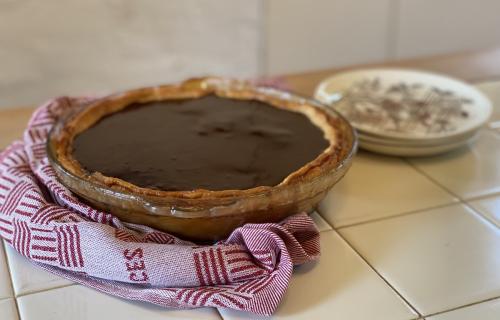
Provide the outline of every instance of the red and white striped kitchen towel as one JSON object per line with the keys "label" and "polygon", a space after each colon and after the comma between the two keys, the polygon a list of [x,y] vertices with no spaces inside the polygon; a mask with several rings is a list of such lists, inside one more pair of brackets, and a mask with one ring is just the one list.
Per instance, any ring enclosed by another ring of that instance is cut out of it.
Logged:
{"label": "red and white striped kitchen towel", "polygon": [[0,154],[0,236],[17,251],[41,267],[61,276],[106,293],[128,299],[144,301],[167,307],[184,308],[207,306],[237,309],[265,315],[272,315],[285,294],[294,266],[319,258],[319,234],[312,220],[305,214],[298,214],[278,224],[248,224],[235,230],[227,239],[211,246],[199,246],[147,227],[124,223],[109,213],[99,211],[81,202],[57,180],[54,171],[48,162],[45,145],[48,133],[54,122],[72,108],[88,103],[88,99],[67,98],[63,97],[50,101],[35,111],[24,134],[23,141],[16,141]]}

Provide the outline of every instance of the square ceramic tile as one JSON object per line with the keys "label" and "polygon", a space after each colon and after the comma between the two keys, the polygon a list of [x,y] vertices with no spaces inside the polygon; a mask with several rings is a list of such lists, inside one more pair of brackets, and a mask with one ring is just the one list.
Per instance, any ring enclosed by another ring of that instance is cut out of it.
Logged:
{"label": "square ceramic tile", "polygon": [[52,274],[38,267],[30,262],[29,260],[18,253],[10,246],[6,245],[6,252],[9,264],[10,271],[15,294],[17,296],[23,295],[35,292],[73,284],[73,282],[64,279],[58,276]]}
{"label": "square ceramic tile", "polygon": [[10,298],[11,299],[6,299],[0,300],[0,318],[3,320],[17,320],[19,319],[14,299]]}
{"label": "square ceramic tile", "polygon": [[332,230],[332,227],[321,217],[322,216],[315,211],[310,214],[310,215],[319,231],[321,232],[325,231]]}
{"label": "square ceramic tile", "polygon": [[[278,319],[369,319],[412,319],[417,317],[393,291],[349,246],[335,231],[326,231],[321,234],[321,245],[322,255],[319,262],[306,264],[295,269],[291,281],[289,289],[273,318]],[[252,314],[229,310],[219,310],[225,319],[260,319]]]}
{"label": "square ceramic tile", "polygon": [[466,307],[455,310],[434,316],[428,317],[425,319],[430,320],[470,320],[474,319],[481,320],[496,320],[500,319],[500,299],[494,299],[496,300],[489,301]]}
{"label": "square ceramic tile", "polygon": [[82,320],[87,319],[121,319],[125,320],[146,319],[150,320],[161,319],[220,319],[220,316],[215,308],[204,308],[188,310],[178,310],[161,308],[161,307],[149,304],[129,301],[110,296],[79,285],[75,285],[27,295],[18,298],[18,304],[20,316],[24,320],[41,320],[64,319]]}
{"label": "square ceramic tile", "polygon": [[498,227],[500,228],[500,196],[491,197],[477,200],[469,202],[469,206],[470,205],[484,216]]}
{"label": "square ceramic tile", "polygon": [[408,160],[417,167],[453,193],[465,199],[492,194],[500,192],[500,136],[487,130],[483,130],[476,141],[463,148],[439,156],[423,158],[416,158]]}
{"label": "square ceramic tile", "polygon": [[338,227],[412,211],[429,208],[454,202],[454,198],[441,188],[436,185],[405,162],[398,158],[381,156],[361,151],[354,160],[352,167],[347,174],[329,193],[319,206],[318,211],[332,226]]}
{"label": "square ceramic tile", "polygon": [[13,297],[13,293],[11,283],[9,271],[6,257],[3,244],[4,244],[3,240],[0,240],[0,299],[8,298],[9,297]]}
{"label": "square ceramic tile", "polygon": [[432,314],[491,298],[500,297],[500,230],[467,207],[458,204],[441,208],[346,228],[339,231],[358,252],[422,314]]}

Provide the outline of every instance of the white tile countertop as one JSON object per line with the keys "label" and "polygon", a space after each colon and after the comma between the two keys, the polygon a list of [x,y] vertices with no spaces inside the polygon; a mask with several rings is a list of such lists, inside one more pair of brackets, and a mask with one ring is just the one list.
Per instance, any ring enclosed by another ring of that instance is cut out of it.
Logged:
{"label": "white tile countertop", "polygon": [[[494,101],[495,113],[489,125],[483,129],[477,141],[469,146],[448,154],[429,158],[407,159],[381,156],[365,152],[359,152],[349,173],[330,193],[313,216],[321,232],[322,257],[318,262],[296,267],[288,292],[273,319],[393,319],[462,320],[469,319],[500,320],[500,81],[477,85]],[[211,308],[191,310],[168,310],[142,303],[132,302],[105,295],[50,274],[38,268],[5,244],[0,249],[0,320],[100,319],[259,319],[252,314]]]}

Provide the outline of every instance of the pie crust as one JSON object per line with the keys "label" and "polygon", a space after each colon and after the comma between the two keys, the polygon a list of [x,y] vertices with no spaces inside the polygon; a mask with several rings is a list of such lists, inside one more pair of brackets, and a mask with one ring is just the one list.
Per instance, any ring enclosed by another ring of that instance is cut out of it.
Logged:
{"label": "pie crust", "polygon": [[151,87],[132,90],[106,97],[86,107],[82,112],[78,113],[63,127],[55,150],[60,163],[70,172],[79,177],[117,190],[152,196],[162,196],[191,199],[202,198],[240,197],[269,191],[273,186],[258,186],[250,189],[240,190],[220,190],[216,191],[203,189],[180,191],[165,191],[140,187],[118,178],[103,175],[99,172],[87,172],[73,156],[73,141],[76,136],[89,128],[102,118],[117,112],[134,103],[144,103],[176,99],[188,99],[196,98],[211,94],[221,97],[236,99],[252,99],[264,102],[271,106],[293,112],[299,112],[305,115],[314,125],[323,131],[325,139],[330,143],[328,147],[312,161],[306,164],[295,172],[291,172],[278,186],[296,184],[302,181],[312,179],[336,167],[339,161],[345,157],[349,149],[347,145],[349,141],[344,137],[345,131],[338,129],[339,118],[333,116],[326,110],[313,105],[305,99],[299,101],[283,99],[283,93],[274,90],[254,87],[250,83],[216,78],[201,78],[188,80],[179,84]]}
{"label": "pie crust", "polygon": [[[213,241],[226,238],[234,229],[247,223],[261,223],[278,222],[293,214],[312,211],[328,192],[345,174],[349,168],[357,148],[357,139],[355,131],[341,115],[317,102],[285,92],[269,88],[257,87],[248,82],[209,77],[188,80],[179,84],[143,88],[109,96],[72,111],[62,117],[49,134],[47,148],[49,160],[60,182],[94,208],[111,213],[126,222],[149,226],[192,241]],[[201,189],[181,191],[161,191],[137,186],[126,181],[97,172],[87,172],[73,156],[73,139],[105,116],[119,111],[131,104],[176,99],[189,99],[201,97],[206,95],[215,95],[221,97],[258,100],[281,109],[305,114],[312,123],[322,130],[330,145],[313,160],[288,175],[277,185],[238,190],[209,190]]]}

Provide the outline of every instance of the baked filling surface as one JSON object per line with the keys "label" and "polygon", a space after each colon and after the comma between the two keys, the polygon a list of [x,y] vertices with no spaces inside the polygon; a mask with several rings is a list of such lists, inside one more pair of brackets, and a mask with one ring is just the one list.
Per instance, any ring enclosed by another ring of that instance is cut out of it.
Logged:
{"label": "baked filling surface", "polygon": [[129,105],[123,110],[106,116],[76,136],[73,142],[73,156],[88,172],[99,172],[105,176],[118,178],[140,187],[166,191],[176,191],[201,189],[214,190],[238,190],[277,185],[290,174],[316,158],[330,145],[323,132],[301,113],[284,110],[256,100],[244,100],[224,98],[212,95],[199,98],[180,100],[169,100]]}

